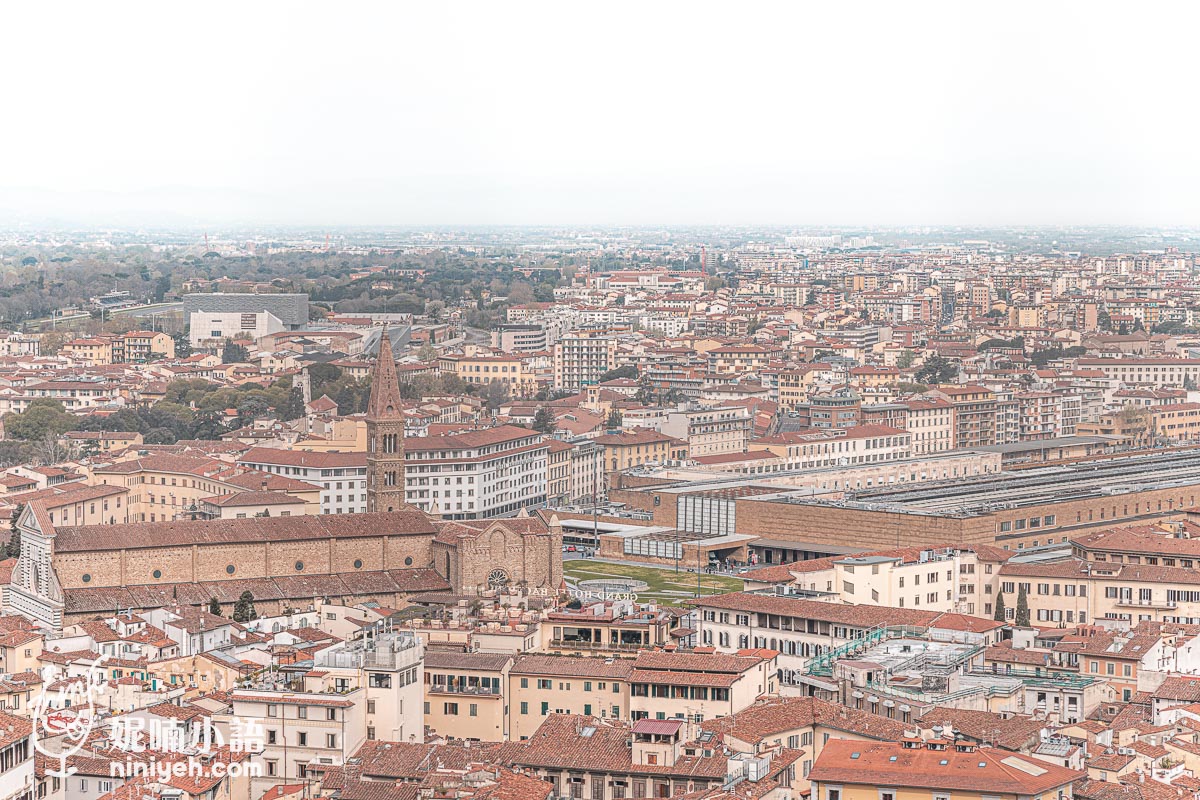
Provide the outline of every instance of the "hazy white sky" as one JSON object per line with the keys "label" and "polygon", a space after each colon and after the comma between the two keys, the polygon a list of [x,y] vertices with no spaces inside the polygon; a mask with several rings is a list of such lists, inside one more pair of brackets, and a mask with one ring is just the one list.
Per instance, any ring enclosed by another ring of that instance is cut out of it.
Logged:
{"label": "hazy white sky", "polygon": [[0,217],[57,215],[68,219],[322,224],[623,223],[647,224],[1200,223],[1199,104],[1195,103],[1197,4],[1080,2],[582,2],[242,2],[7,3],[0,12],[5,41],[0,48]]}

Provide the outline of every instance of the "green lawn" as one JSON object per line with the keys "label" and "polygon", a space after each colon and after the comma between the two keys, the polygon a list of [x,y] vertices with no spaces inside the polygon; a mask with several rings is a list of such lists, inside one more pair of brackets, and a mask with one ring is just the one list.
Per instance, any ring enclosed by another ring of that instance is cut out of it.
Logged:
{"label": "green lawn", "polygon": [[[671,568],[656,568],[601,562],[585,559],[564,560],[563,568],[568,583],[608,577],[628,577],[646,582],[650,588],[637,594],[639,601],[655,601],[668,605],[679,605],[695,597],[697,582],[695,573],[682,570],[677,573]],[[700,594],[716,594],[741,591],[744,585],[742,579],[728,576],[702,574],[700,578]]]}

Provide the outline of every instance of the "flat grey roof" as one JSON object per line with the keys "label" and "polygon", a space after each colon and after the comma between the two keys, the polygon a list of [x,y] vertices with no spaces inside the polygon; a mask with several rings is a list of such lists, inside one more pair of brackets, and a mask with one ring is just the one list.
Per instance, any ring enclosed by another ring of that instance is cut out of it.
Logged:
{"label": "flat grey roof", "polygon": [[1154,489],[1200,487],[1200,448],[1181,452],[1176,451],[1041,467],[1019,471],[847,492],[843,500],[769,495],[747,498],[750,502],[773,502],[885,512],[966,518],[1012,509],[1102,497],[1117,497],[1134,492]]}
{"label": "flat grey roof", "polygon": [[1003,453],[1026,452],[1031,452],[1062,447],[1068,447],[1092,444],[1111,444],[1117,441],[1120,437],[1096,435],[1092,436],[1076,436],[1060,437],[1037,441],[1023,442],[977,447],[978,451]]}

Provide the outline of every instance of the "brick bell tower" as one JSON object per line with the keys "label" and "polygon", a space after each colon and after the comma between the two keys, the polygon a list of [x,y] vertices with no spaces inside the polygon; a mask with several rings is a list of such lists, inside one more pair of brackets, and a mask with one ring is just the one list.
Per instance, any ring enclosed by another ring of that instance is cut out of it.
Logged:
{"label": "brick bell tower", "polygon": [[395,364],[386,324],[381,334],[377,360],[372,373],[372,385],[366,413],[367,459],[367,512],[396,510],[405,505],[405,471],[404,434],[405,426]]}

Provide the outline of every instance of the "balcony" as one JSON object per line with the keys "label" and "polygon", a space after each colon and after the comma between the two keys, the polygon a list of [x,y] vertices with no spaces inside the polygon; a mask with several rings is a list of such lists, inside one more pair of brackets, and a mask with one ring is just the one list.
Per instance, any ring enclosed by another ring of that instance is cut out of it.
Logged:
{"label": "balcony", "polygon": [[634,652],[646,648],[650,645],[639,643],[619,644],[611,643],[571,640],[553,639],[550,646],[559,648],[570,649],[605,651]]}
{"label": "balcony", "polygon": [[461,686],[435,683],[426,685],[426,689],[429,693],[442,694],[446,694],[499,697],[501,693],[499,689],[494,689],[490,687],[474,686]]}
{"label": "balcony", "polygon": [[1177,602],[1168,600],[1150,599],[1136,599],[1129,597],[1118,598],[1116,604],[1118,607],[1141,608],[1166,609],[1173,609],[1177,608]]}

